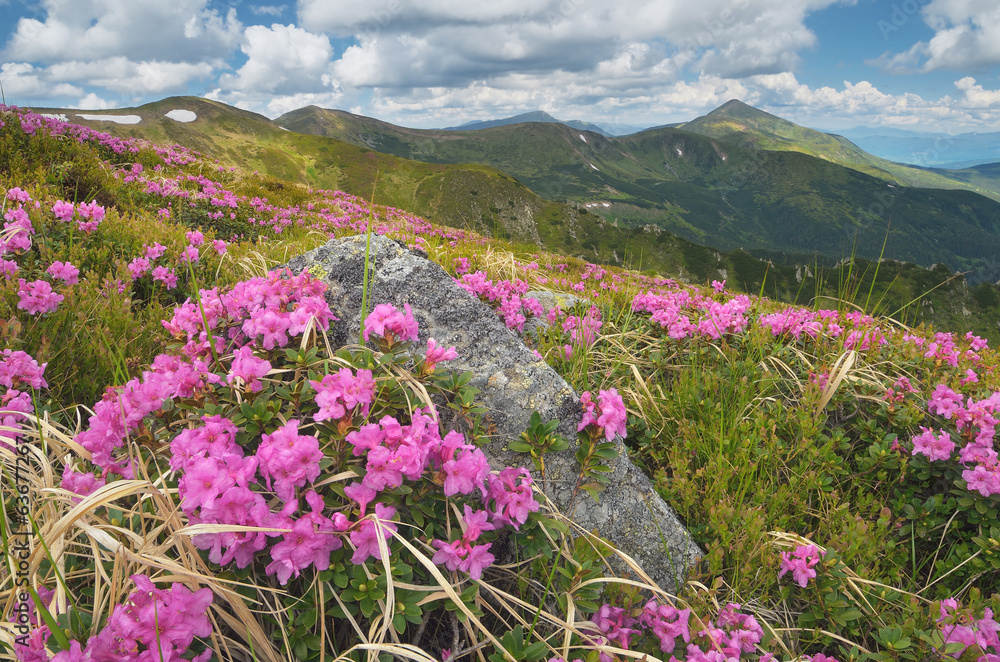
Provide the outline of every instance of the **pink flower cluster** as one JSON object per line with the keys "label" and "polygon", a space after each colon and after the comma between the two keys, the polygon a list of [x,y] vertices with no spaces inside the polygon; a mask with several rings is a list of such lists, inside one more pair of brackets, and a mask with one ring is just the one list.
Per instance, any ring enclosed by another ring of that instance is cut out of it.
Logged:
{"label": "pink flower cluster", "polygon": [[404,304],[404,311],[399,311],[393,304],[384,303],[376,306],[364,321],[363,339],[368,342],[372,334],[385,340],[390,346],[398,342],[413,341],[417,340],[418,327],[409,304]]}
{"label": "pink flower cluster", "polygon": [[29,389],[40,389],[48,386],[43,376],[46,364],[39,365],[36,360],[25,352],[6,349],[0,355],[0,387],[4,387],[0,399],[0,425],[10,429],[0,430],[0,445],[13,446],[21,436],[22,424],[36,412]]}
{"label": "pink flower cluster", "polygon": [[543,310],[536,298],[521,298],[528,292],[528,282],[518,279],[513,281],[505,280],[495,282],[487,278],[486,272],[478,271],[473,273],[466,273],[456,280],[460,287],[495,307],[508,328],[522,332],[528,317],[541,315]]}
{"label": "pink flower cluster", "polygon": [[339,421],[353,415],[356,411],[366,418],[374,398],[376,385],[371,370],[361,369],[354,373],[348,368],[342,368],[336,373],[327,375],[320,381],[309,381],[316,392],[315,400],[320,410],[313,416],[316,422],[327,420]]}
{"label": "pink flower cluster", "polygon": [[[738,661],[743,654],[754,652],[764,636],[763,629],[752,615],[742,613],[740,604],[730,603],[721,609],[715,621],[708,621],[703,629],[692,632],[691,613],[689,609],[681,609],[650,599],[636,619],[624,609],[605,604],[591,618],[598,632],[589,635],[590,643],[602,646],[610,644],[626,649],[630,648],[634,637],[650,634],[659,641],[661,651],[671,655],[670,659],[676,662],[723,662]],[[679,658],[673,655],[679,639],[686,643],[686,654]],[[612,657],[602,651],[599,656],[601,662],[611,662]]]}
{"label": "pink flower cluster", "polygon": [[434,371],[437,364],[446,361],[454,360],[458,356],[455,347],[453,346],[446,349],[442,346],[438,346],[435,338],[429,338],[427,344],[423,366],[424,372],[428,374]]}
{"label": "pink flower cluster", "polygon": [[592,399],[591,393],[587,391],[581,395],[581,403],[584,409],[583,416],[578,426],[578,431],[582,431],[591,425],[595,426],[599,433],[603,432],[607,440],[611,441],[617,436],[623,438],[627,436],[626,424],[627,412],[622,399],[615,388],[607,390],[600,390],[596,404]]}
{"label": "pink flower cluster", "polygon": [[[997,426],[1000,422],[1000,392],[995,392],[985,399],[975,400],[970,395],[967,399],[944,384],[938,384],[929,398],[927,408],[930,413],[953,421],[959,434],[966,443],[959,451],[958,461],[964,466],[962,477],[966,482],[968,490],[977,492],[985,497],[1000,493],[1000,464],[994,445]],[[948,461],[957,445],[948,432],[936,433],[932,430],[922,427],[922,432],[912,438],[914,455],[921,454],[933,461]]]}
{"label": "pink flower cluster", "polygon": [[[269,350],[288,345],[289,337],[301,335],[313,319],[317,328],[328,330],[330,321],[336,321],[323,297],[326,285],[306,273],[294,276],[286,272],[275,271],[266,276],[240,282],[230,291],[220,295],[217,289],[201,290],[199,294],[200,304],[189,300],[176,308],[171,320],[163,322],[164,327],[177,338],[188,340],[182,351],[191,358],[208,358],[212,353],[208,338],[211,331],[218,352],[226,352],[249,344]],[[209,324],[207,330],[202,319],[202,308]]]}
{"label": "pink flower cluster", "polygon": [[667,331],[668,337],[677,340],[699,336],[716,339],[725,334],[739,333],[747,328],[749,321],[746,314],[750,307],[750,299],[745,295],[736,296],[723,303],[706,296],[686,290],[675,290],[659,294],[651,292],[637,294],[633,299],[632,310],[636,312],[646,311],[651,313],[651,320]]}
{"label": "pink flower cluster", "polygon": [[49,283],[42,280],[38,280],[28,283],[23,278],[18,280],[18,291],[19,299],[17,307],[31,315],[48,313],[56,311],[60,303],[64,300],[64,296],[55,292]]}
{"label": "pink flower cluster", "polygon": [[950,654],[955,658],[961,658],[968,647],[976,646],[983,655],[978,658],[979,662],[995,662],[1000,659],[1000,626],[994,618],[991,608],[985,608],[983,616],[978,619],[965,610],[961,610],[956,600],[950,598],[941,601],[937,622],[946,644],[960,643],[961,647]]}
{"label": "pink flower cluster", "polygon": [[112,613],[104,627],[83,646],[76,640],[70,641],[70,648],[51,657],[44,644],[50,633],[47,626],[38,627],[29,639],[29,646],[17,646],[17,658],[25,662],[88,662],[99,660],[114,660],[122,662],[179,662],[189,659],[193,662],[207,662],[214,652],[210,649],[192,658],[184,657],[196,637],[208,637],[213,631],[207,611],[214,599],[210,588],[203,588],[193,592],[182,584],[174,583],[170,589],[158,589],[149,578],[143,575],[134,575],[130,577],[137,588]]}
{"label": "pink flower cluster", "polygon": [[449,543],[441,540],[434,540],[432,544],[438,550],[433,557],[433,562],[438,565],[444,565],[450,572],[460,571],[469,574],[471,578],[477,580],[481,579],[483,569],[495,562],[495,557],[489,553],[491,543],[475,545],[482,532],[497,528],[490,521],[490,514],[483,510],[473,511],[469,504],[464,504],[464,515],[461,519],[463,532],[461,537]]}
{"label": "pink flower cluster", "polygon": [[817,575],[815,567],[820,561],[823,554],[816,546],[811,544],[797,547],[793,552],[781,552],[781,559],[779,577],[791,572],[794,580],[800,587],[805,588],[810,579],[814,579]]}

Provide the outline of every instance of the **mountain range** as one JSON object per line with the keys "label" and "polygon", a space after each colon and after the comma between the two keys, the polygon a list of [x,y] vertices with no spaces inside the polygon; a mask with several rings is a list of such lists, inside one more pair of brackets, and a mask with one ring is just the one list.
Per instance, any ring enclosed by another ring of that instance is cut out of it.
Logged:
{"label": "mountain range", "polygon": [[[1000,203],[986,195],[1000,196],[1000,165],[953,171],[916,168],[874,157],[842,137],[807,129],[734,100],[692,122],[616,137],[551,121],[531,121],[473,129],[423,130],[400,127],[378,120],[312,106],[273,119],[203,99],[182,96],[133,109],[103,112],[110,120],[91,122],[112,133],[180,143],[227,162],[239,162],[280,178],[324,188],[339,188],[426,216],[431,220],[528,242],[595,261],[626,263],[640,256],[651,269],[677,265],[695,242],[719,253],[743,249],[779,264],[832,262],[851,256],[873,259],[882,256],[926,266],[944,262],[950,269],[970,272],[969,282],[1000,279]],[[189,109],[198,119],[183,123],[165,117],[171,109]],[[136,124],[118,124],[110,119],[125,112],[141,118]]]}
{"label": "mountain range", "polygon": [[972,132],[953,135],[942,133],[933,133],[887,128],[856,127],[837,132],[867,151],[893,161],[918,164],[928,167],[959,169],[1000,161],[1000,132]]}

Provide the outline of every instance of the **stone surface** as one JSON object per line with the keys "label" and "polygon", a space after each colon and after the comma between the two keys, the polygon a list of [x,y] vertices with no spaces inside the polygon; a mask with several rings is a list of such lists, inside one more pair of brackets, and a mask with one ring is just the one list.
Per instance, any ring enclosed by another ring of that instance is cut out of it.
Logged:
{"label": "stone surface", "polygon": [[[480,389],[480,397],[496,430],[492,441],[484,449],[494,467],[531,465],[526,455],[509,450],[507,445],[525,430],[532,412],[538,410],[543,421],[560,420],[558,432],[571,442],[570,450],[546,455],[546,481],[538,483],[557,506],[586,530],[594,530],[638,561],[644,571],[662,587],[671,590],[687,568],[697,562],[702,553],[673,512],[654,491],[648,478],[628,460],[622,441],[616,440],[620,453],[613,465],[609,484],[597,502],[580,490],[572,513],[565,512],[571,502],[579,466],[575,460],[576,428],[582,412],[578,395],[550,366],[539,360],[490,308],[466,292],[438,265],[414,253],[389,238],[371,236],[369,310],[379,303],[409,304],[419,323],[419,343],[433,336],[439,345],[456,347],[459,358],[442,366],[460,372],[473,372],[472,385]],[[285,264],[296,274],[306,269],[328,284],[327,300],[339,321],[331,326],[330,340],[336,346],[358,343],[365,253],[365,236],[334,240]]]}

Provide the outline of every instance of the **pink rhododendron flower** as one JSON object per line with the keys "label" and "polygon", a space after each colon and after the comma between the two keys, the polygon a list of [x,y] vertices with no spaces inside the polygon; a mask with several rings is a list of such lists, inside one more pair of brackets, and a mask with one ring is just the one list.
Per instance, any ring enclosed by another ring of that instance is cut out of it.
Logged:
{"label": "pink rhododendron flower", "polygon": [[16,275],[19,270],[19,267],[17,263],[13,261],[0,258],[0,273],[2,273],[6,279],[10,280]]}
{"label": "pink rhododendron flower", "polygon": [[395,533],[398,525],[390,521],[397,513],[393,507],[378,503],[375,507],[375,515],[381,522],[377,526],[372,518],[363,519],[355,530],[350,533],[350,540],[355,549],[350,561],[356,565],[364,564],[370,557],[383,561],[378,542],[379,536],[386,539],[387,543],[391,537],[390,532]]}
{"label": "pink rhododendron flower", "polygon": [[371,370],[359,369],[356,374],[346,367],[335,373],[327,375],[319,382],[311,380],[310,383],[316,391],[315,399],[320,408],[314,416],[315,421],[333,420],[338,421],[353,413],[360,407],[360,415],[366,417],[370,406],[374,399],[376,386]]}
{"label": "pink rhododendron flower", "polygon": [[417,339],[418,327],[409,305],[404,303],[404,311],[400,312],[396,307],[388,303],[379,305],[365,318],[363,337],[365,341],[369,340],[371,334],[385,338],[391,342],[398,341],[413,341]]}
{"label": "pink rhododendron flower", "polygon": [[584,414],[578,426],[578,431],[583,431],[587,426],[592,424],[604,432],[607,440],[611,441],[617,436],[625,437],[627,435],[626,424],[627,413],[622,399],[615,388],[608,390],[600,390],[597,403],[593,402],[592,397],[588,390],[581,395],[581,403],[584,408]]}
{"label": "pink rhododendron flower", "polygon": [[204,235],[200,231],[195,230],[186,232],[186,238],[188,242],[191,246],[201,246],[204,242]]}
{"label": "pink rhododendron flower", "polygon": [[31,198],[30,194],[19,187],[13,187],[7,191],[5,198],[8,200],[16,203],[23,204],[29,202]]}
{"label": "pink rhododendron flower", "polygon": [[79,269],[69,262],[56,261],[51,264],[47,270],[47,273],[54,277],[61,279],[68,285],[77,284],[79,281]]}
{"label": "pink rhododendron flower", "polygon": [[227,383],[232,384],[235,379],[240,379],[244,384],[245,388],[253,392],[258,392],[264,387],[259,379],[266,376],[272,368],[271,364],[266,360],[255,357],[251,346],[245,346],[235,350],[230,372],[227,376]]}
{"label": "pink rhododendron flower", "polygon": [[59,200],[54,203],[52,208],[52,212],[57,219],[63,222],[69,222],[72,218],[74,214],[74,207],[73,203]]}
{"label": "pink rhododendron flower", "polygon": [[256,454],[261,472],[269,489],[273,488],[278,497],[287,502],[294,498],[294,489],[314,480],[320,475],[319,461],[324,457],[319,448],[319,440],[314,436],[305,436],[298,433],[298,420],[292,419],[271,434],[264,434]]}
{"label": "pink rhododendron flower", "polygon": [[17,307],[26,311],[32,315],[53,312],[58,309],[59,304],[63,301],[64,296],[53,292],[50,284],[46,281],[38,280],[28,283],[23,279],[18,280],[18,294],[20,298]]}
{"label": "pink rhododendron flower", "polygon": [[429,373],[434,371],[436,364],[444,361],[448,361],[457,358],[457,352],[454,346],[447,349],[438,346],[434,338],[429,338],[428,340],[424,363],[425,370]]}
{"label": "pink rhododendron flower", "polygon": [[819,563],[822,554],[815,545],[803,545],[798,547],[792,552],[782,552],[779,577],[791,571],[794,579],[803,589],[807,586],[809,580],[814,578],[818,575],[813,568]]}
{"label": "pink rhododendron flower", "polygon": [[36,360],[24,351],[18,350],[5,349],[0,356],[0,385],[10,388],[20,388],[23,383],[35,389],[43,388],[48,386],[43,376],[47,363],[39,365]]}
{"label": "pink rhododendron flower", "polygon": [[148,260],[155,260],[162,256],[167,248],[156,241],[153,246],[144,246],[145,256]]}
{"label": "pink rhododendron flower", "polygon": [[191,263],[189,264],[194,264],[198,262],[200,258],[199,249],[193,245],[188,245],[181,253],[179,257],[179,263],[184,264]]}
{"label": "pink rhododendron flower", "polygon": [[912,455],[922,454],[932,461],[944,461],[949,459],[956,446],[955,442],[950,439],[950,435],[946,432],[942,431],[937,435],[931,430],[922,426],[923,433],[912,437],[913,448]]}
{"label": "pink rhododendron flower", "polygon": [[133,280],[137,280],[146,274],[150,268],[150,259],[143,257],[136,257],[129,263],[127,267]]}
{"label": "pink rhododendron flower", "polygon": [[217,254],[221,256],[227,252],[227,242],[221,239],[213,240],[213,247]]}

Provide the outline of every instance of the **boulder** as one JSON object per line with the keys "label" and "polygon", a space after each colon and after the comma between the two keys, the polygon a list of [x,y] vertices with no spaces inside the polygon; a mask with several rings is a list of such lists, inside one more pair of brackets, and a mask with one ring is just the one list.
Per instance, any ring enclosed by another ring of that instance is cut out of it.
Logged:
{"label": "boulder", "polygon": [[[471,384],[480,390],[479,399],[487,409],[494,438],[484,449],[494,469],[506,466],[532,466],[527,455],[509,450],[508,443],[519,438],[536,409],[543,421],[560,420],[558,432],[571,442],[569,450],[546,455],[546,480],[533,476],[556,506],[585,530],[594,531],[637,560],[646,573],[664,589],[673,590],[688,568],[698,561],[702,553],[668,505],[656,494],[648,478],[629,460],[622,440],[617,438],[618,458],[612,462],[609,484],[596,501],[580,489],[571,513],[566,510],[571,505],[579,467],[575,459],[577,426],[582,414],[579,396],[550,366],[538,359],[489,307],[461,288],[440,266],[389,238],[372,235],[369,262],[369,311],[378,303],[409,304],[419,324],[419,344],[433,336],[439,345],[456,347],[459,358],[441,367],[474,375]],[[295,273],[305,270],[326,281],[328,303],[340,321],[330,327],[333,346],[358,343],[366,243],[364,235],[336,240],[289,261],[285,266]]]}

